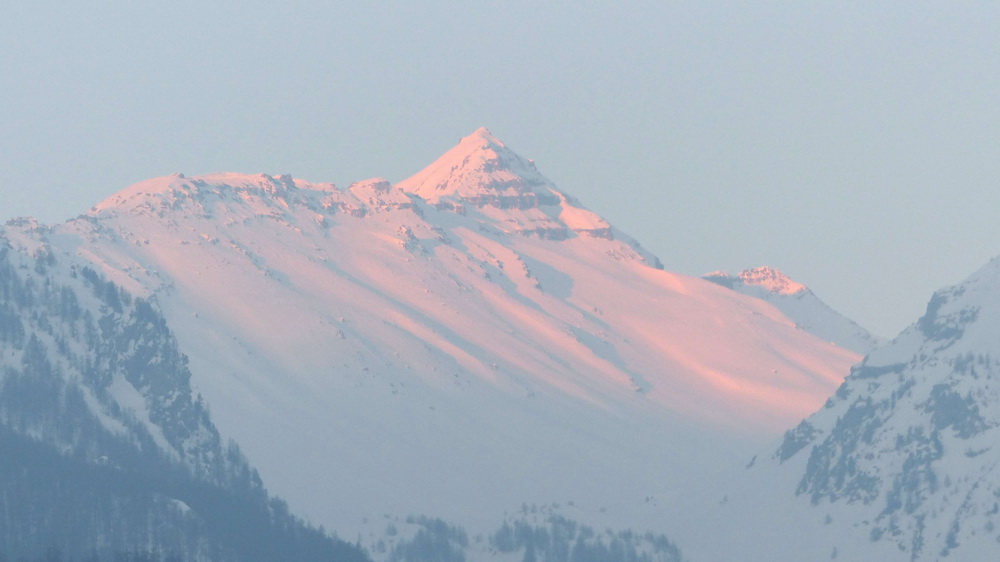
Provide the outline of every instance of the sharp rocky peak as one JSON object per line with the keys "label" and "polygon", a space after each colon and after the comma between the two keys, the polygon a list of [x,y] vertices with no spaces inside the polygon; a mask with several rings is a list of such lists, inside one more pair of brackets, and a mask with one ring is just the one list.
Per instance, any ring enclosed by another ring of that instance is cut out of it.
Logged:
{"label": "sharp rocky peak", "polygon": [[516,154],[485,128],[480,128],[465,138],[426,168],[396,185],[402,190],[416,194],[433,203],[448,199],[479,206],[519,207],[524,208],[540,205],[558,205],[562,199],[554,185],[537,170],[533,162]]}

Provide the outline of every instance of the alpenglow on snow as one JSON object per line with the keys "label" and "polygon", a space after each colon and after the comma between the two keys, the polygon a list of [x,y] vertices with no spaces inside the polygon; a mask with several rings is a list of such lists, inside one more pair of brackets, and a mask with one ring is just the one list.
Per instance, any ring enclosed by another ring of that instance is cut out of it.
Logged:
{"label": "alpenglow on snow", "polygon": [[[486,531],[523,503],[578,505],[618,518],[616,529],[647,525],[646,498],[663,498],[790,428],[821,405],[861,356],[804,331],[773,305],[697,278],[671,273],[648,250],[548,181],[535,166],[481,128],[415,176],[396,185],[375,178],[343,188],[284,176],[227,173],[193,177],[177,175],[142,181],[112,196],[81,217],[53,227],[26,229],[20,235],[44,241],[60,260],[89,266],[133,294],[156,300],[190,362],[191,383],[206,399],[221,434],[235,439],[272,490],[287,500],[294,511],[345,536],[387,514],[430,514]],[[611,509],[623,502],[639,504],[644,509]]]}

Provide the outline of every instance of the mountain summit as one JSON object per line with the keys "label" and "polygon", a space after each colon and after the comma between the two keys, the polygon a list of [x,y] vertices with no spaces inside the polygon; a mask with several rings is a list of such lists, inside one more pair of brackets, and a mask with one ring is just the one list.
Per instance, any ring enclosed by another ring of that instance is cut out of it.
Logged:
{"label": "mountain summit", "polygon": [[788,295],[797,293],[808,290],[806,286],[796,282],[782,272],[766,266],[740,271],[739,278],[744,285],[750,285],[759,286],[771,292]]}
{"label": "mountain summit", "polygon": [[488,205],[523,208],[536,206],[540,204],[558,204],[559,200],[555,186],[537,171],[533,162],[520,157],[483,127],[468,136],[423,170],[396,185],[402,190],[416,194],[433,204],[442,200],[462,201],[479,206]]}
{"label": "mountain summit", "polygon": [[783,295],[792,295],[809,290],[806,286],[793,280],[781,271],[767,266],[763,266],[750,269],[746,269],[734,276],[724,271],[713,272],[702,276],[705,279],[730,288],[734,288],[739,285],[749,287],[756,287],[767,292]]}
{"label": "mountain summit", "polygon": [[638,243],[612,228],[604,219],[561,191],[538,171],[533,162],[518,155],[484,128],[480,128],[424,169],[396,186],[403,191],[419,196],[439,209],[448,209],[464,214],[474,210],[479,217],[500,230],[563,240],[573,233],[610,239],[616,236],[623,239],[652,264],[658,264],[655,256],[641,249]]}

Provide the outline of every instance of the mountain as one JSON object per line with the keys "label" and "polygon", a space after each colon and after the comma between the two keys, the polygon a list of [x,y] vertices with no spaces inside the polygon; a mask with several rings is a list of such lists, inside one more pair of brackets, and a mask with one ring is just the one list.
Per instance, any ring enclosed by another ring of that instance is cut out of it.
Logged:
{"label": "mountain", "polygon": [[22,237],[40,227],[32,221],[15,221],[10,239],[0,230],[0,535],[0,559],[120,560],[132,553],[149,561],[160,552],[175,560],[366,560],[361,551],[306,525],[289,514],[283,502],[270,497],[236,445],[222,440],[201,397],[192,393],[188,366],[162,316],[149,301],[135,298],[88,267],[72,265],[55,257],[43,240]]}
{"label": "mountain", "polygon": [[[694,560],[745,559],[987,560],[995,558],[1000,538],[1000,474],[995,470],[1000,462],[1000,387],[1000,259],[995,259],[960,284],[935,292],[923,316],[891,342],[868,355],[820,410],[788,432],[775,451],[759,456],[722,495],[726,503],[714,509],[714,520],[747,522],[727,535],[710,537],[700,530],[688,531]],[[699,525],[711,525],[709,517]]]}
{"label": "mountain", "polygon": [[90,267],[130,292],[156,302],[189,359],[193,387],[206,398],[221,434],[236,439],[270,487],[309,519],[349,535],[392,514],[430,513],[486,532],[524,502],[569,504],[620,519],[624,526],[647,523],[635,505],[645,506],[771,439],[822,404],[860,356],[805,332],[771,305],[705,281],[665,271],[654,255],[558,188],[486,130],[479,129],[417,175],[395,186],[377,178],[343,188],[281,176],[234,174],[159,177],[133,185],[68,223],[22,233],[26,238],[42,238],[58,259]]}
{"label": "mountain", "polygon": [[546,178],[539,173],[533,161],[524,159],[512,151],[484,128],[480,128],[423,170],[397,186],[402,192],[416,195],[437,208],[465,213],[467,207],[474,208],[481,217],[480,223],[488,223],[506,232],[564,241],[572,235],[582,235],[612,240],[625,240],[641,259],[658,269],[664,268],[655,256],[643,250],[635,241],[612,228],[604,219],[583,207],[574,199],[561,192]]}
{"label": "mountain", "polygon": [[870,352],[882,343],[883,339],[872,335],[862,327],[832,309],[824,303],[807,287],[793,280],[778,270],[766,266],[744,270],[735,276],[722,271],[706,274],[703,278],[741,293],[761,299],[771,304],[796,323],[798,327],[834,344],[863,355]]}

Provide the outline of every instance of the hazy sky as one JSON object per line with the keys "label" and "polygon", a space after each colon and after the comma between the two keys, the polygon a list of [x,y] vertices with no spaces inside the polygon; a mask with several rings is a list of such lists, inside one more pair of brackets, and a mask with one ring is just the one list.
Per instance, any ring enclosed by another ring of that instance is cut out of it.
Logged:
{"label": "hazy sky", "polygon": [[652,2],[648,3],[514,2],[78,2],[13,1],[5,5],[0,35],[0,219],[30,214],[50,223],[74,216],[134,181],[180,171],[190,175],[218,171],[282,174],[343,185],[377,175],[396,181],[411,175],[479,126],[486,126],[558,185],[657,253],[669,270],[690,274],[771,264],[811,287],[825,302],[880,334],[892,336],[920,315],[933,290],[962,280],[1000,250],[1000,4],[981,2]]}

